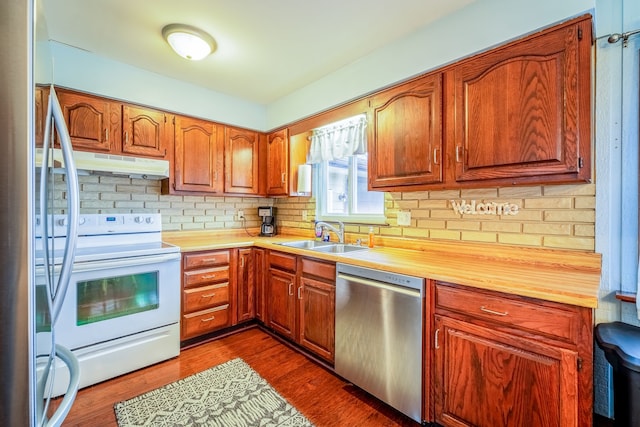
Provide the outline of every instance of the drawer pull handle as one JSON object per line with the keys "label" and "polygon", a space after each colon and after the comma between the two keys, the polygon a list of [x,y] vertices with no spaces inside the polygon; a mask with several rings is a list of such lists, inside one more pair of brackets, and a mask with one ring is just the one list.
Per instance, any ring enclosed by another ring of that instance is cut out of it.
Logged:
{"label": "drawer pull handle", "polygon": [[303,287],[298,287],[297,292],[297,296],[300,301],[302,298],[301,294],[302,288]]}
{"label": "drawer pull handle", "polygon": [[293,294],[293,283],[289,283],[288,293],[291,297]]}
{"label": "drawer pull handle", "polygon": [[215,319],[215,316],[212,316],[212,317],[204,319],[200,319],[202,320],[200,321],[204,323],[209,322]]}
{"label": "drawer pull handle", "polygon": [[433,162],[435,165],[439,164],[439,159],[438,154],[439,150],[438,148],[434,148],[433,153]]}
{"label": "drawer pull handle", "polygon": [[435,349],[439,349],[439,332],[440,332],[439,328],[435,330],[434,343]]}
{"label": "drawer pull handle", "polygon": [[201,276],[203,280],[204,279],[212,279],[216,277],[216,275],[214,274],[208,274],[210,275],[205,275]]}
{"label": "drawer pull handle", "polygon": [[212,294],[207,294],[201,295],[201,298],[211,298],[215,296],[215,293],[210,293]]}
{"label": "drawer pull handle", "polygon": [[508,312],[502,312],[496,311],[489,309],[484,306],[481,306],[480,309],[482,311],[491,314],[499,316],[507,316],[508,314]]}
{"label": "drawer pull handle", "polygon": [[461,162],[461,146],[456,146],[455,153],[456,158],[456,162],[459,163]]}
{"label": "drawer pull handle", "polygon": [[213,258],[209,259],[205,259],[201,261],[204,263],[213,263],[217,261],[217,259]]}

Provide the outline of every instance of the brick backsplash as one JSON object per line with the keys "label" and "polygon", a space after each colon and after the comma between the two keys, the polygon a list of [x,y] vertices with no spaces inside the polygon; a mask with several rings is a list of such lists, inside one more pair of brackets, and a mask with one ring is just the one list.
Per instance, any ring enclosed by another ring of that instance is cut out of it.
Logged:
{"label": "brick backsplash", "polygon": [[[374,227],[375,234],[382,236],[422,239],[467,241],[550,248],[586,250],[595,251],[595,184],[524,187],[390,193],[385,194],[385,210],[389,225]],[[306,209],[309,220],[313,220],[315,213],[315,198],[301,198],[278,199],[274,201],[279,213],[279,222],[288,227],[311,229],[311,221],[302,222],[302,211]],[[451,200],[505,203],[519,205],[519,212],[515,215],[483,215],[461,214],[452,209]],[[368,230],[368,226],[349,224],[346,231],[354,238],[364,237]],[[403,227],[397,226],[397,215],[399,211],[411,211],[411,226]]]}
{"label": "brick backsplash", "polygon": [[[273,206],[273,199],[267,198],[218,196],[180,196],[160,194],[160,182],[148,180],[122,177],[92,175],[79,177],[80,193],[80,210],[82,214],[99,213],[162,213],[163,231],[186,230],[239,229],[258,227],[261,219],[257,216],[257,206]],[[56,175],[55,208],[60,212],[66,205],[63,199],[66,195],[63,179]],[[237,210],[244,210],[246,221],[237,221]]]}
{"label": "brick backsplash", "polygon": [[[375,234],[386,237],[483,242],[488,243],[594,251],[595,247],[595,184],[584,184],[462,190],[424,191],[385,194],[385,211],[389,225],[373,227]],[[223,196],[183,196],[161,195],[159,181],[93,175],[80,177],[81,194],[80,205],[82,213],[118,213],[159,212],[163,217],[163,231],[184,230],[236,229],[259,227],[260,221],[257,212],[257,206],[275,206],[277,210],[277,226],[311,231],[315,212],[315,199],[311,197],[294,197],[281,199]],[[510,203],[520,206],[517,215],[483,215],[461,214],[452,210],[451,199],[482,202]],[[347,224],[347,234],[353,239],[366,236],[369,225]],[[62,210],[65,194],[64,183],[58,177],[55,206]],[[404,227],[397,226],[397,213],[401,211],[411,211],[411,225]],[[244,210],[247,221],[237,221],[237,210]],[[303,210],[307,213],[308,221],[302,221]]]}

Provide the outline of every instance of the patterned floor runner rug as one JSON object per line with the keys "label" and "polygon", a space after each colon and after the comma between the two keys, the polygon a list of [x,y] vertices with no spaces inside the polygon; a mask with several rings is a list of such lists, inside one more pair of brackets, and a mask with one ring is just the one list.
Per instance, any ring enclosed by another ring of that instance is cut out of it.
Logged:
{"label": "patterned floor runner rug", "polygon": [[119,427],[146,426],[186,426],[241,427],[260,426],[268,427],[284,426],[313,426],[297,409],[292,406],[281,396],[256,372],[240,358],[237,358],[176,382],[114,405],[117,420]]}

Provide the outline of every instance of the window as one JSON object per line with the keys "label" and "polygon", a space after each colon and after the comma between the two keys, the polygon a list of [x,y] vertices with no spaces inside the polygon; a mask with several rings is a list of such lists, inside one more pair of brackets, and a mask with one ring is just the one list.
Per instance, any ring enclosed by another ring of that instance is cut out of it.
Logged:
{"label": "window", "polygon": [[383,224],[387,221],[384,216],[384,192],[368,192],[367,187],[368,182],[367,163],[366,115],[362,114],[313,130],[311,137],[311,144],[307,161],[313,165],[316,197],[316,219],[321,220]]}
{"label": "window", "polygon": [[316,218],[320,220],[382,224],[386,222],[384,214],[384,193],[368,191],[367,186],[368,177],[367,172],[367,154],[359,154],[340,159],[328,160],[314,164],[316,204]]}

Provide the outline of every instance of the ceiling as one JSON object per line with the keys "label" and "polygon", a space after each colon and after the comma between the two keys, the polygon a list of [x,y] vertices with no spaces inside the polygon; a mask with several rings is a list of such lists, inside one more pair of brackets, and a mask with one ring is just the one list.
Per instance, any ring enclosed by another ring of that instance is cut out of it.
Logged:
{"label": "ceiling", "polygon": [[[62,0],[39,0],[39,11],[44,14],[49,39],[91,52],[97,55],[259,104],[268,104],[301,88],[351,63],[381,47],[404,37],[470,3],[475,0],[383,0]],[[217,40],[218,50],[200,62],[189,61],[176,55],[161,36],[161,29],[169,23],[183,23],[198,27],[210,33]]]}

